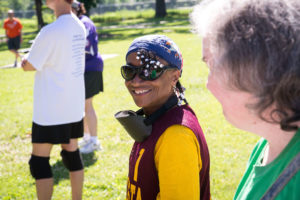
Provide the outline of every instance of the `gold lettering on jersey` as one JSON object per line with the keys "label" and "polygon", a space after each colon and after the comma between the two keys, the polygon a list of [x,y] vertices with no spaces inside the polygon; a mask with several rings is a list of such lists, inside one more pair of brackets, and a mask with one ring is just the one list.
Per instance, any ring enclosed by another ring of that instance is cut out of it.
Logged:
{"label": "gold lettering on jersey", "polygon": [[138,173],[138,169],[140,161],[145,150],[146,149],[141,149],[139,153],[139,156],[136,162],[134,172],[134,181],[137,182]]}
{"label": "gold lettering on jersey", "polygon": [[140,187],[138,187],[135,185],[129,182],[131,181],[128,179],[127,187],[127,191],[126,200],[142,200],[141,195],[141,191]]}
{"label": "gold lettering on jersey", "polygon": [[141,200],[141,192],[139,186],[137,189],[137,195],[136,200]]}
{"label": "gold lettering on jersey", "polygon": [[[129,178],[128,177],[127,185],[127,189],[126,200],[142,200],[141,195],[141,191],[140,187],[137,186],[133,183],[131,183]],[[136,161],[134,169],[134,174],[133,181],[136,182],[137,182],[138,176],[138,170],[140,161],[145,151],[145,149],[141,149],[139,153],[139,156],[137,160]]]}
{"label": "gold lettering on jersey", "polygon": [[133,200],[133,197],[135,193],[136,187],[135,185],[131,184],[130,184],[131,198],[129,199]]}

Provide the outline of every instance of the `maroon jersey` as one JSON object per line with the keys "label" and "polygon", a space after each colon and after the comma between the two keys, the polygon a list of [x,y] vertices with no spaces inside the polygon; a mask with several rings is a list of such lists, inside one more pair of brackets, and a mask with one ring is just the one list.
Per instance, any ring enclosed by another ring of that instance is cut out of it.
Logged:
{"label": "maroon jersey", "polygon": [[135,142],[130,155],[129,164],[129,171],[127,189],[127,200],[155,200],[159,192],[159,187],[158,174],[155,166],[154,155],[155,146],[159,138],[166,129],[171,126],[176,124],[185,126],[191,129],[197,138],[199,144],[202,162],[202,168],[199,174],[200,178],[200,200],[210,200],[210,190],[209,171],[210,165],[208,148],[206,142],[206,141],[196,116],[191,108],[187,104],[182,106],[178,106],[170,110],[164,114],[153,123],[151,135],[143,142]]}

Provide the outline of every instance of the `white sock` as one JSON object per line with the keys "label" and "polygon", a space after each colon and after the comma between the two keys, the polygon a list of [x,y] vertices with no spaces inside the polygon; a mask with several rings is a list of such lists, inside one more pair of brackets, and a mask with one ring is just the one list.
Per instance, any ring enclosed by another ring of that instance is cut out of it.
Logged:
{"label": "white sock", "polygon": [[91,137],[90,133],[84,133],[83,139],[87,141],[88,141],[92,138]]}
{"label": "white sock", "polygon": [[92,142],[96,144],[97,142],[98,144],[98,140],[97,136],[91,136],[90,139]]}

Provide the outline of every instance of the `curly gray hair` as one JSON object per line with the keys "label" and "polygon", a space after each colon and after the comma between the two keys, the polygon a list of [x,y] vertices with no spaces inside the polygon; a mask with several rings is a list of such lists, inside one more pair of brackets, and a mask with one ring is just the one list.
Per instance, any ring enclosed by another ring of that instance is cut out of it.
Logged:
{"label": "curly gray hair", "polygon": [[[256,111],[262,119],[271,123],[280,123],[282,130],[296,130],[299,128],[294,122],[300,121],[300,0],[245,0],[241,1],[233,0],[203,0],[194,10],[191,16],[195,31],[203,37],[209,38],[211,54],[219,56],[212,57],[216,63],[223,63],[218,68],[223,68],[226,73],[230,85],[234,88],[251,93],[258,99],[256,103],[249,106]],[[272,106],[275,106],[267,120],[263,115],[264,111]]]}

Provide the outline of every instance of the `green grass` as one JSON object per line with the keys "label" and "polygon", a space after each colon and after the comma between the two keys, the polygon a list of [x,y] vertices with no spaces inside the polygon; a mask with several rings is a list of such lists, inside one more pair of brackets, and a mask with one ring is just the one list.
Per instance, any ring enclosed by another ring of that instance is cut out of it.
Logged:
{"label": "green grass", "polygon": [[[225,200],[232,199],[236,188],[243,173],[251,150],[258,138],[248,133],[243,132],[234,128],[225,121],[219,104],[205,87],[208,70],[201,61],[201,39],[190,32],[190,27],[171,27],[165,26],[147,29],[120,29],[100,30],[100,36],[99,49],[101,54],[118,54],[119,56],[104,61],[104,92],[94,98],[94,102],[98,118],[98,131],[104,150],[91,155],[84,156],[85,168],[85,179],[83,197],[88,200],[102,199],[108,200],[125,198],[126,185],[128,166],[128,158],[133,141],[114,118],[114,114],[119,110],[132,109],[137,109],[127,91],[120,73],[120,67],[125,61],[124,57],[130,44],[135,37],[146,34],[165,34],[174,40],[181,49],[184,60],[183,74],[181,80],[182,84],[187,88],[186,97],[196,113],[205,134],[210,151],[211,167],[211,187],[212,199]],[[0,69],[0,175],[1,179],[0,200],[17,199],[36,199],[34,180],[31,178],[27,162],[30,157],[31,147],[30,135],[31,127],[34,72],[24,72],[20,69]],[[53,200],[70,199],[70,190],[68,174],[64,168],[59,155],[60,147],[56,145],[53,149],[50,161],[53,167],[55,183]],[[13,56],[7,51],[3,49],[0,53],[0,66],[13,62]]]}
{"label": "green grass", "polygon": [[[155,11],[153,10],[146,10],[134,11],[120,10],[122,11],[114,12],[109,12],[99,15],[95,15],[91,16],[91,19],[95,22],[104,23],[104,22],[108,23],[119,22],[123,20],[131,20],[136,19],[149,20],[153,21],[154,20],[159,20],[159,18],[152,19],[155,15]],[[176,10],[171,9],[167,10],[167,16],[163,19],[174,20],[183,19],[187,19],[188,16],[191,10],[192,9],[186,9]]]}

